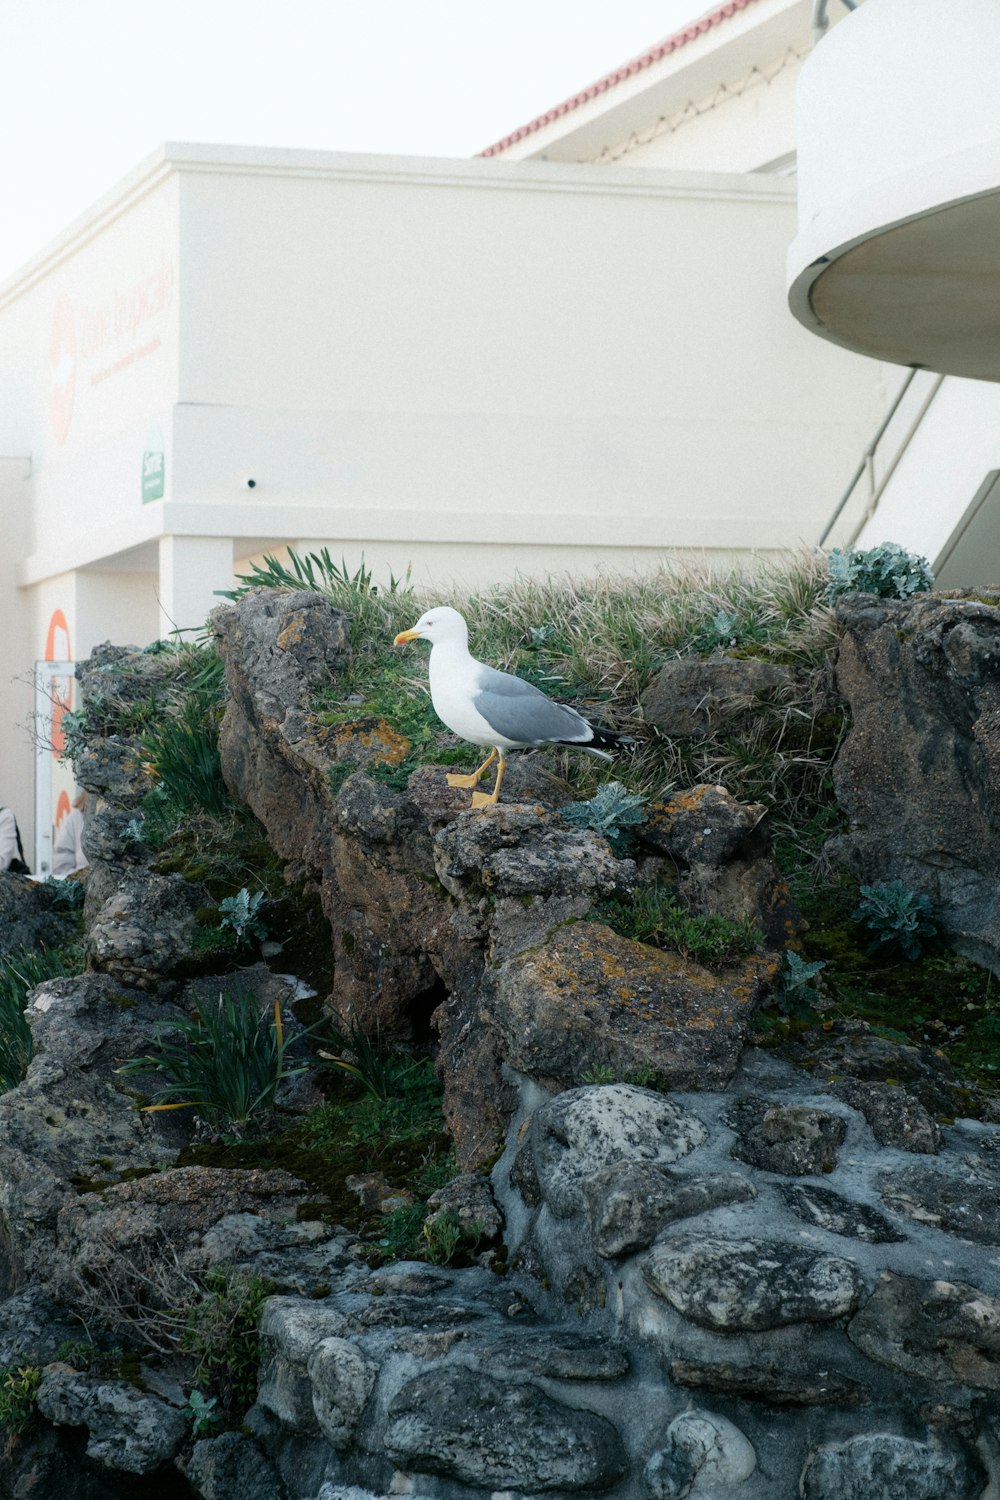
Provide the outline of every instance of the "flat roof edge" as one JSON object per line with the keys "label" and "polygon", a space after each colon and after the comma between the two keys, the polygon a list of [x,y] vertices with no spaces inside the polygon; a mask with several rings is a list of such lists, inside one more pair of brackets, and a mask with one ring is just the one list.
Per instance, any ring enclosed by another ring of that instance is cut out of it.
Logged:
{"label": "flat roof edge", "polygon": [[758,200],[784,201],[795,198],[795,184],[770,175],[640,168],[543,161],[513,161],[482,158],[415,157],[299,149],[167,142],[160,146],[0,286],[0,312],[175,173],[214,173],[322,177],[343,181],[391,182],[445,186],[473,186],[645,196],[751,198]]}

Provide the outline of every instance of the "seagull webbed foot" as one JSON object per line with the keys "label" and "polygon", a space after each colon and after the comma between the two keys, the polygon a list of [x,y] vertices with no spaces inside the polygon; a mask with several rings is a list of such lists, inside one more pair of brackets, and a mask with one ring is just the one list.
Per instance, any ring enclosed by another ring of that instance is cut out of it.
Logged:
{"label": "seagull webbed foot", "polygon": [[446,775],[446,781],[449,787],[458,788],[469,788],[477,786],[479,782],[488,769],[497,758],[497,751],[493,750],[487,760],[471,774],[450,773]]}

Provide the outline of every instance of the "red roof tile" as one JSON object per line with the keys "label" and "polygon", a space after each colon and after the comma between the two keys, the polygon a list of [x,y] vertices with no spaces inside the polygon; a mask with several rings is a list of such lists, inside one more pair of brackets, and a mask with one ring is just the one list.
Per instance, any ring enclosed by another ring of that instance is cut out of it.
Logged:
{"label": "red roof tile", "polygon": [[755,0],[728,0],[724,4],[691,23],[632,60],[625,63],[586,88],[478,153],[477,156],[488,157],[498,153],[600,95],[690,42],[750,5]]}

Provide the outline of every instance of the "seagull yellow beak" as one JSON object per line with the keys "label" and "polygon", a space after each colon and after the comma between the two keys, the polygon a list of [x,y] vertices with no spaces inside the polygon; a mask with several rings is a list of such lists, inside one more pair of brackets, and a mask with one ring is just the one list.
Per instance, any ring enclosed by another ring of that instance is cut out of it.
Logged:
{"label": "seagull yellow beak", "polygon": [[398,646],[420,637],[420,632],[414,629],[410,629],[397,634],[394,639],[393,644]]}

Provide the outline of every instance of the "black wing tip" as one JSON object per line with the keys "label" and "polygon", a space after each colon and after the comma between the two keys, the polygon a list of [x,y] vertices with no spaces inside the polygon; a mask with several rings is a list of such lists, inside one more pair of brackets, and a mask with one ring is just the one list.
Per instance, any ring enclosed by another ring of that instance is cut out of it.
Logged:
{"label": "black wing tip", "polygon": [[592,738],[587,747],[608,750],[621,750],[631,748],[638,744],[637,739],[624,733],[601,726],[592,724],[590,727],[592,731]]}

